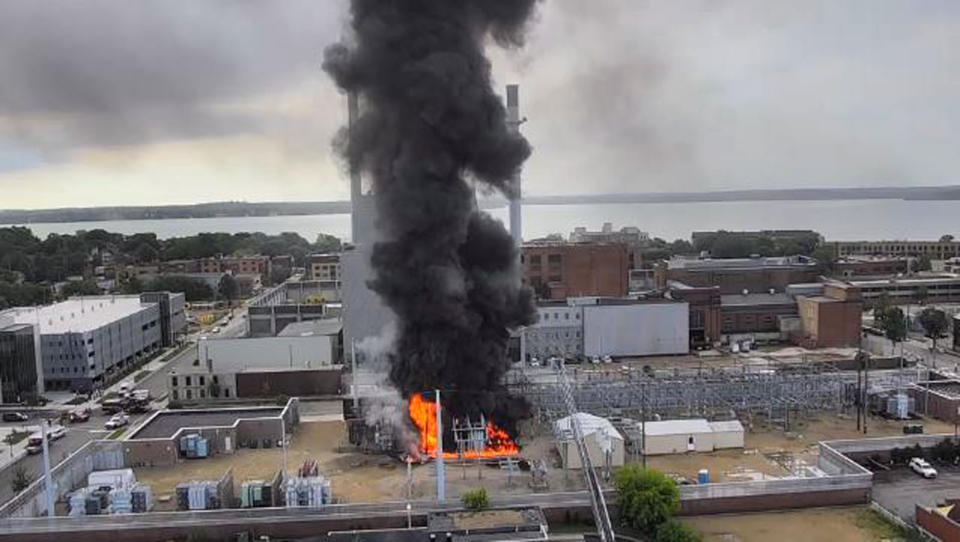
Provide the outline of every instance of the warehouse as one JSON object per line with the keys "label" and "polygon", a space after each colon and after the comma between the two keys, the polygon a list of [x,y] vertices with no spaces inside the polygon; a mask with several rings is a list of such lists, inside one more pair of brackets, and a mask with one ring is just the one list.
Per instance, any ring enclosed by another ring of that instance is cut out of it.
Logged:
{"label": "warehouse", "polygon": [[645,423],[643,450],[646,455],[659,455],[692,452],[709,452],[721,449],[742,448],[744,444],[744,433],[742,425],[737,420],[717,422],[709,422],[704,419],[680,419],[649,422]]}
{"label": "warehouse", "polygon": [[684,354],[689,351],[689,308],[687,303],[666,299],[608,299],[598,298],[583,307],[584,331],[584,352],[586,356],[638,356]]}
{"label": "warehouse", "polygon": [[523,359],[529,361],[556,356],[567,359],[585,356],[589,358],[606,356],[621,357],[684,354],[689,351],[689,306],[687,302],[661,298],[644,299],[632,298],[577,297],[564,302],[544,302],[538,308],[538,322],[524,329],[522,341]]}
{"label": "warehouse", "polygon": [[[581,412],[573,415],[578,420],[591,464],[595,467],[617,467],[624,465],[624,440],[622,435],[617,431],[609,420],[586,413]],[[554,430],[557,440],[558,450],[563,461],[563,467],[569,469],[578,469],[582,466],[571,426],[572,416],[555,421]]]}

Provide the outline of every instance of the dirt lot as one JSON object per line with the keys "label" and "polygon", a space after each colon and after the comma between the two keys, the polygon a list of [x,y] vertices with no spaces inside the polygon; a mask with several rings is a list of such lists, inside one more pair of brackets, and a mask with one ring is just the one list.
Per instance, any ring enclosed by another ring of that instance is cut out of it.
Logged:
{"label": "dirt lot", "polygon": [[889,539],[898,535],[889,525],[882,523],[867,507],[843,507],[764,513],[685,517],[680,519],[701,533],[705,542],[767,542],[771,540],[816,542],[871,542]]}
{"label": "dirt lot", "polygon": [[[704,453],[649,457],[647,463],[653,467],[694,481],[700,468],[708,468],[713,481],[745,481],[788,476],[800,467],[817,464],[817,441],[858,437],[854,420],[822,413],[814,418],[797,421],[794,434],[766,428],[757,422],[745,438],[746,449]],[[322,473],[331,478],[335,498],[342,502],[366,502],[404,499],[408,492],[413,499],[435,495],[434,465],[430,464],[412,466],[409,485],[405,465],[389,457],[337,452],[337,447],[345,442],[344,422],[308,422],[298,426],[287,454],[287,465],[293,470],[308,458],[318,458]],[[138,479],[151,485],[156,496],[172,496],[177,483],[190,480],[217,480],[230,467],[237,485],[246,480],[271,479],[282,466],[283,455],[280,449],[243,449],[234,454],[199,460],[185,461],[174,467],[135,468]],[[484,487],[492,493],[521,493],[534,491],[529,486],[530,474],[526,472],[509,473],[495,465],[480,466],[475,463],[448,462],[447,493],[453,499],[469,488]],[[520,440],[525,459],[547,459],[549,491],[577,490],[583,486],[580,471],[565,471],[556,467],[557,458],[551,434],[542,430],[539,434],[529,430]],[[869,420],[869,436],[901,435],[903,423],[878,418]],[[941,422],[924,420],[926,432],[952,432],[953,427]],[[173,506],[172,499],[165,502],[160,499],[157,510],[166,510]]]}

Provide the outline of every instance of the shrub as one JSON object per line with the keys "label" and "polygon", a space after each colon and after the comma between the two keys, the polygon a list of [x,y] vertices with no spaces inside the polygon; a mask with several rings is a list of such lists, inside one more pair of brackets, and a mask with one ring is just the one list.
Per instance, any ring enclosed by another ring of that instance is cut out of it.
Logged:
{"label": "shrub", "polygon": [[485,488],[479,488],[465,491],[461,498],[462,503],[465,508],[472,510],[481,510],[487,508],[489,504],[488,496]]}
{"label": "shrub", "polygon": [[653,541],[656,542],[701,542],[701,537],[694,529],[687,525],[676,520],[670,519],[657,527]]}
{"label": "shrub", "polygon": [[617,472],[615,482],[621,509],[621,519],[626,525],[652,535],[662,523],[670,519],[679,507],[679,491],[674,480],[658,471],[641,467],[640,465],[629,465],[622,468]]}

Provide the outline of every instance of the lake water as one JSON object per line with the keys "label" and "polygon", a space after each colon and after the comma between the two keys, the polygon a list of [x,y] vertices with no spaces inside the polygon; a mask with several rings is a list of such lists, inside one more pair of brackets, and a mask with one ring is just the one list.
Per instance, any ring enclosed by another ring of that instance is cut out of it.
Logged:
{"label": "lake water", "polygon": [[[895,239],[935,240],[947,233],[960,238],[960,201],[845,200],[840,201],[798,201],[561,205],[531,205],[523,207],[523,231],[525,240],[553,233],[569,234],[577,225],[597,230],[603,222],[612,222],[614,226],[633,225],[664,239],[689,238],[693,230],[814,229],[830,240]],[[203,232],[261,232],[272,234],[294,231],[312,242],[320,232],[349,240],[350,236],[350,217],[346,214],[256,217],[238,217],[27,224],[41,239],[52,233],[72,233],[78,230],[99,228],[125,234],[152,232],[163,238],[193,235]],[[507,222],[507,208],[503,207],[487,211],[502,221]]]}

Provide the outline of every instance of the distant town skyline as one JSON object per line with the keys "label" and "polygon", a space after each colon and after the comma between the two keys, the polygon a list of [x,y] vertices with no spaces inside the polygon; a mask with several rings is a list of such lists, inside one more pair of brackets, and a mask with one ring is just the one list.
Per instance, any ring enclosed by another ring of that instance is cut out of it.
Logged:
{"label": "distant town skyline", "polygon": [[[960,5],[949,2],[870,2],[779,4],[749,1],[648,3],[625,0],[582,2],[556,0],[542,3],[525,48],[513,52],[490,48],[496,84],[519,83],[524,132],[535,148],[524,172],[524,191],[530,195],[858,186],[928,186],[953,184],[960,109],[955,103],[960,55]],[[323,201],[348,199],[348,183],[329,143],[345,119],[345,101],[319,67],[323,48],[345,33],[346,2],[140,3],[100,0],[74,5],[31,0],[12,0],[0,6],[0,200],[0,209],[116,205],[150,205],[215,201]]]}

